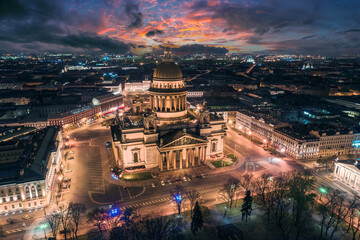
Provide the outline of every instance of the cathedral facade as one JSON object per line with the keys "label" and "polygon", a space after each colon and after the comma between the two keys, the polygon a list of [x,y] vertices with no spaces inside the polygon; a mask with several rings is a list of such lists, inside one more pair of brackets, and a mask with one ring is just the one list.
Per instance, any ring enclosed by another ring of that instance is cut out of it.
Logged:
{"label": "cathedral facade", "polygon": [[224,120],[220,117],[209,112],[204,104],[195,110],[191,110],[187,108],[186,94],[186,88],[182,73],[178,65],[173,62],[170,51],[165,51],[165,56],[162,63],[155,69],[149,91],[150,95],[150,103],[146,107],[139,101],[134,101],[132,109],[124,113],[116,113],[116,119],[117,125],[112,126],[112,144],[116,160],[121,168],[125,169],[148,168],[154,168],[158,167],[160,171],[167,171],[198,166],[205,163],[210,160],[215,160],[223,157],[224,139],[226,128]]}

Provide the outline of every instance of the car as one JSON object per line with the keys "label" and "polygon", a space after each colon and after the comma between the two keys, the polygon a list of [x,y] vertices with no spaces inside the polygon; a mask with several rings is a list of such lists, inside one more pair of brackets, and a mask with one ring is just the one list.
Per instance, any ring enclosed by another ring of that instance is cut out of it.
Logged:
{"label": "car", "polygon": [[75,158],[71,156],[72,157],[68,157],[68,160],[73,160]]}
{"label": "car", "polygon": [[187,180],[186,176],[183,177],[184,182],[188,181]]}
{"label": "car", "polygon": [[190,183],[191,179],[190,177],[189,177],[187,177],[187,181],[189,181]]}
{"label": "car", "polygon": [[111,146],[111,144],[108,140],[105,145],[106,145],[107,148],[110,148]]}
{"label": "car", "polygon": [[154,188],[155,187],[155,183],[153,183],[150,185]]}
{"label": "car", "polygon": [[70,184],[65,184],[61,187],[64,189],[66,189],[70,188]]}
{"label": "car", "polygon": [[32,218],[32,216],[28,215],[26,215],[22,217],[24,220],[27,220]]}
{"label": "car", "polygon": [[165,186],[165,183],[162,179],[161,184],[163,186]]}
{"label": "car", "polygon": [[172,182],[169,178],[168,183],[170,185],[172,185]]}
{"label": "car", "polygon": [[72,170],[71,169],[67,169],[66,172],[67,173],[72,172]]}
{"label": "car", "polygon": [[11,218],[8,218],[7,221],[9,224],[14,224],[15,223],[15,219]]}
{"label": "car", "polygon": [[72,151],[69,151],[70,154],[74,154],[76,152]]}
{"label": "car", "polygon": [[207,176],[203,173],[202,172],[201,176],[204,180],[206,177]]}
{"label": "car", "polygon": [[66,182],[70,182],[71,180],[71,178],[69,177],[65,177],[63,181]]}

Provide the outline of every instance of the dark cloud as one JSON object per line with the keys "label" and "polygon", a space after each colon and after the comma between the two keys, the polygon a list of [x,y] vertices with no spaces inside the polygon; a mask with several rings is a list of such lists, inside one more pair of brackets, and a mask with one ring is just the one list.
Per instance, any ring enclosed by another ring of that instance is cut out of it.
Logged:
{"label": "dark cloud", "polygon": [[[60,51],[64,49],[78,51],[98,51],[120,53],[128,53],[133,46],[110,38],[97,35],[95,31],[97,27],[104,26],[100,16],[95,14],[91,15],[81,14],[75,11],[65,11],[64,6],[60,5],[58,1],[44,0],[36,0],[30,1],[22,0],[15,0],[13,1],[1,1],[0,7],[1,11],[0,18],[0,49],[9,46],[13,46],[14,50],[19,49],[23,51],[39,51],[51,49],[56,49]],[[8,51],[13,49],[7,49]]]}
{"label": "dark cloud", "polygon": [[184,45],[177,48],[172,48],[172,51],[176,54],[181,54],[185,55],[192,54],[212,54],[221,55],[225,54],[229,52],[226,48],[222,47],[204,46],[206,45],[196,44],[187,44],[189,45]]}
{"label": "dark cloud", "polygon": [[9,0],[11,1],[4,0],[0,0],[0,19],[2,19],[8,17],[21,17],[27,14],[27,11],[25,7],[21,4],[19,0]]}
{"label": "dark cloud", "polygon": [[[351,0],[347,1],[325,0],[321,0],[283,1],[279,0],[249,1],[232,1],[222,2],[216,5],[209,4],[205,4],[206,1],[201,0],[193,4],[189,9],[188,19],[189,18],[198,22],[205,20],[218,27],[219,32],[230,33],[246,33],[252,37],[245,39],[248,44],[256,45],[263,48],[281,52],[286,51],[286,47],[291,52],[316,53],[329,54],[350,53],[359,52],[359,48],[355,43],[360,39],[357,35],[360,22],[360,15],[356,13],[356,9],[360,9],[360,1]],[[336,48],[332,50],[329,46]],[[217,24],[219,21],[222,25]],[[345,31],[342,29],[350,29]]]}
{"label": "dark cloud", "polygon": [[128,26],[129,29],[135,28],[139,28],[142,24],[142,18],[143,20],[142,12],[140,12],[139,7],[140,6],[132,1],[134,0],[126,0],[125,3],[125,12],[131,22]]}
{"label": "dark cloud", "polygon": [[309,39],[312,38],[313,38],[317,35],[307,35],[309,36],[305,36],[300,39],[304,40]]}
{"label": "dark cloud", "polygon": [[145,35],[147,37],[152,37],[156,35],[160,35],[164,33],[164,32],[163,30],[155,29],[157,30],[152,30],[147,32]]}

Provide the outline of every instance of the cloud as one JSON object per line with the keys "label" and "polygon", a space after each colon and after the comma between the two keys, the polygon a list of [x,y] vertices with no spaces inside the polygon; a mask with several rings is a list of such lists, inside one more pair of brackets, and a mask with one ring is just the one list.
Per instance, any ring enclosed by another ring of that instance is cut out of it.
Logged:
{"label": "cloud", "polygon": [[229,52],[226,48],[222,47],[217,47],[209,46],[198,44],[187,44],[189,45],[184,45],[176,48],[172,48],[172,51],[176,54],[188,55],[189,54],[218,54],[222,55],[227,53]]}
{"label": "cloud", "polygon": [[157,30],[152,30],[147,32],[145,35],[147,37],[152,37],[156,35],[160,35],[164,33],[164,32],[163,30],[155,29]]}
{"label": "cloud", "polygon": [[13,46],[15,50],[20,49],[23,51],[39,51],[51,49],[56,49],[60,51],[63,49],[77,51],[96,51],[120,53],[128,53],[134,45],[125,43],[105,36],[98,36],[95,31],[104,25],[103,18],[101,15],[81,13],[75,10],[69,11],[64,8],[58,1],[44,0],[34,0],[30,2],[25,0],[15,0],[13,1],[1,1],[0,7],[1,11],[7,11],[5,15],[1,12],[0,17],[0,50],[6,50],[6,46]]}
{"label": "cloud", "polygon": [[133,2],[133,0],[126,0],[125,3],[125,12],[131,22],[128,26],[129,29],[135,28],[139,28],[142,24],[142,20],[143,16],[139,9],[139,5]]}
{"label": "cloud", "polygon": [[314,34],[312,35],[310,35],[302,37],[301,39],[304,40],[308,39],[313,38],[317,35]]}

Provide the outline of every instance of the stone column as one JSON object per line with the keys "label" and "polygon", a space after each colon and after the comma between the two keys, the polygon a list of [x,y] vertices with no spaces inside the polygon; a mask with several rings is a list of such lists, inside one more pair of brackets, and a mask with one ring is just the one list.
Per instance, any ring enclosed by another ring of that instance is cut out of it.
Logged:
{"label": "stone column", "polygon": [[191,161],[193,167],[195,164],[195,148],[194,148],[192,149],[191,150]]}
{"label": "stone column", "polygon": [[169,152],[166,152],[166,156],[167,168],[168,172],[170,169],[170,165]]}
{"label": "stone column", "polygon": [[186,157],[185,162],[186,160],[186,168],[190,167],[189,166],[190,152],[190,150],[188,149],[183,150],[185,151]]}
{"label": "stone column", "polygon": [[206,163],[206,156],[207,152],[206,154],[207,146],[205,146],[204,149],[204,163]]}
{"label": "stone column", "polygon": [[160,96],[157,96],[159,105],[158,108],[160,109],[158,109],[160,112],[163,106],[163,102]]}
{"label": "stone column", "polygon": [[183,158],[182,157],[182,151],[184,150],[179,150],[179,158],[180,164],[179,168],[182,169]]}
{"label": "stone column", "polygon": [[177,168],[176,163],[176,153],[173,149],[172,151],[172,152],[173,166],[174,164],[173,169],[175,170]]}
{"label": "stone column", "polygon": [[150,109],[154,110],[153,109],[153,97],[151,94],[150,99]]}
{"label": "stone column", "polygon": [[199,147],[199,166],[202,161],[203,155],[203,147]]}

